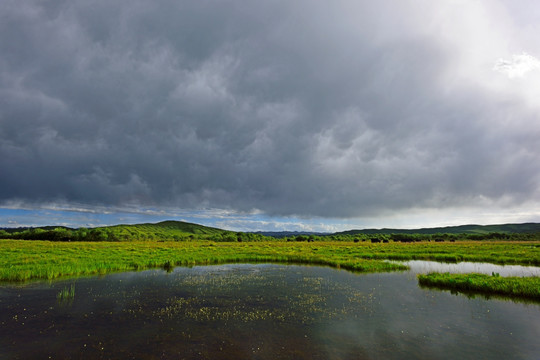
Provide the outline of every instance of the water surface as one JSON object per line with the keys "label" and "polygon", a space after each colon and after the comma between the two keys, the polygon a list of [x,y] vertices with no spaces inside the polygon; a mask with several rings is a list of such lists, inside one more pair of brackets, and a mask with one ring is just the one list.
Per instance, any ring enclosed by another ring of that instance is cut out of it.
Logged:
{"label": "water surface", "polygon": [[[419,288],[414,273],[356,274],[331,268],[259,264],[254,266],[237,264],[174,269],[171,273],[159,270],[113,274],[107,276],[21,286],[0,286],[0,359],[71,358],[136,359],[466,359],[538,359],[540,352],[540,306],[493,299],[475,298]],[[59,300],[56,294],[72,285],[76,288],[74,298]]]}
{"label": "water surface", "polygon": [[391,261],[408,266],[410,269],[409,271],[416,274],[425,274],[433,272],[441,272],[458,273],[462,274],[467,273],[478,273],[491,275],[495,273],[505,277],[521,277],[540,276],[540,267],[515,265],[499,265],[487,263],[464,262],[454,263],[447,263],[432,261],[413,260],[401,262]]}

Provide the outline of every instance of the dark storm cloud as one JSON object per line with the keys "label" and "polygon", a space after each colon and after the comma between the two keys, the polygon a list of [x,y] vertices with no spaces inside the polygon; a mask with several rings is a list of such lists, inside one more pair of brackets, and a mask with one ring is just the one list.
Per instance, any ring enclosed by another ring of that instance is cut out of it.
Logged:
{"label": "dark storm cloud", "polygon": [[361,216],[396,209],[464,205],[483,199],[518,203],[538,196],[540,154],[538,113],[517,96],[490,90],[472,82],[449,86],[445,83],[457,60],[458,45],[441,40],[441,34],[428,31],[423,26],[427,9],[402,1],[361,2],[277,1],[253,2],[231,1],[71,1],[35,2],[3,1],[0,13],[0,202],[55,203],[121,206],[125,204],[186,208],[219,208],[246,211],[257,209],[269,214],[339,217]]}

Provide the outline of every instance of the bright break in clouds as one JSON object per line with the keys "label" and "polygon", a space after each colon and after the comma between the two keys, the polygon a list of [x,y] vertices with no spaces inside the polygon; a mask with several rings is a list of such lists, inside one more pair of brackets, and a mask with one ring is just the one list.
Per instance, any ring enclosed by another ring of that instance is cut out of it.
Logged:
{"label": "bright break in clouds", "polygon": [[510,78],[523,77],[529,72],[540,68],[540,61],[537,59],[526,53],[521,54],[512,56],[511,60],[499,59],[494,66],[494,70],[506,74]]}

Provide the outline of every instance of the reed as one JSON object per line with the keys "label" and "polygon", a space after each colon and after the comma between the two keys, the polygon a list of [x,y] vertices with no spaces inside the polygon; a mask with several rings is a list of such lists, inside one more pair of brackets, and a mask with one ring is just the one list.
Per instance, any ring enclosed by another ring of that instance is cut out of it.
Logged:
{"label": "reed", "polygon": [[71,301],[74,299],[75,295],[75,287],[73,284],[68,288],[69,287],[64,287],[57,295],[57,300],[60,302],[64,302]]}
{"label": "reed", "polygon": [[502,277],[497,274],[487,275],[474,273],[470,274],[433,273],[425,275],[418,275],[419,284],[422,286],[468,293],[478,293],[488,295],[500,295],[504,296],[540,300],[540,277]]}

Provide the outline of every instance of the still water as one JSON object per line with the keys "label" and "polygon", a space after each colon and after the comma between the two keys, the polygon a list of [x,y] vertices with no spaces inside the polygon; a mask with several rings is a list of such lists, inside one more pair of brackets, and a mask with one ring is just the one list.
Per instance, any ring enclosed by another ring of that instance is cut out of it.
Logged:
{"label": "still water", "polygon": [[[418,287],[414,272],[370,274],[359,274],[322,267],[261,264],[236,264],[187,268],[176,268],[170,273],[160,270],[114,274],[106,276],[20,286],[0,286],[0,359],[323,359],[540,359],[540,305],[513,302],[496,299],[474,298]],[[59,300],[58,293],[73,286],[75,294]]]}
{"label": "still water", "polygon": [[515,265],[499,265],[487,263],[462,262],[456,263],[445,263],[430,261],[413,260],[411,261],[400,262],[394,261],[393,262],[408,266],[411,272],[417,274],[426,274],[432,272],[439,272],[443,273],[447,272],[452,273],[477,273],[490,275],[496,273],[504,277],[523,277],[540,276],[540,267]]}

